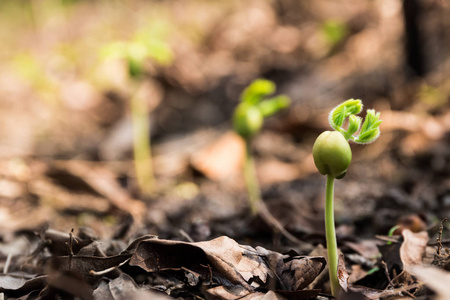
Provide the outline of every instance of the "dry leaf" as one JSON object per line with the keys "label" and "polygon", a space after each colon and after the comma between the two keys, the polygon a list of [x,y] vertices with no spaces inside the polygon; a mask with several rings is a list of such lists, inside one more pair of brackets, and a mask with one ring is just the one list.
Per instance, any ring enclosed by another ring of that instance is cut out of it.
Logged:
{"label": "dry leaf", "polygon": [[423,231],[418,233],[413,233],[408,229],[404,229],[402,233],[404,240],[400,248],[400,257],[404,267],[404,269],[410,266],[417,265],[422,265],[422,259],[425,253],[427,244],[429,239],[427,231]]}
{"label": "dry leaf", "polygon": [[147,299],[158,300],[169,300],[174,298],[169,297],[162,293],[153,292],[139,288],[132,278],[126,274],[121,274],[119,277],[111,281],[106,285],[101,286],[94,290],[93,295],[96,300],[121,300],[125,299],[134,300],[143,300]]}
{"label": "dry leaf", "polygon": [[347,271],[345,266],[344,255],[342,254],[339,255],[338,266],[338,276],[339,284],[346,293],[348,290],[348,283],[349,275]]}
{"label": "dry leaf", "polygon": [[216,273],[217,272],[226,279],[235,284],[239,284],[250,290],[252,289],[248,282],[251,278],[256,277],[262,282],[266,282],[267,276],[271,272],[263,260],[254,249],[250,251],[240,245],[230,238],[223,236],[210,241],[194,243],[155,239],[142,241],[138,246],[130,261],[130,265],[138,266],[149,272],[154,272],[166,269],[179,269],[183,267],[197,272],[201,274],[209,274],[207,266],[211,265]]}
{"label": "dry leaf", "polygon": [[245,144],[242,138],[233,132],[227,132],[216,140],[192,156],[191,163],[193,167],[212,180],[223,180],[228,178],[232,175],[238,173],[241,169],[243,163],[245,150]]}
{"label": "dry leaf", "polygon": [[293,251],[283,254],[267,250],[261,247],[253,248],[249,246],[240,245],[233,240],[224,236],[210,241],[193,243],[155,239],[145,240],[140,242],[130,261],[130,265],[138,266],[149,272],[156,272],[161,270],[180,269],[188,269],[198,273],[207,278],[212,274],[251,291],[262,284],[268,284],[268,278],[276,278],[284,291],[296,291],[304,288],[316,278],[324,268],[326,262],[324,257],[312,257],[300,256]]}
{"label": "dry leaf", "polygon": [[415,276],[427,286],[437,293],[437,297],[436,300],[448,300],[450,296],[450,272],[446,272],[440,269],[433,267],[409,266],[406,270]]}
{"label": "dry leaf", "polygon": [[326,264],[326,259],[322,256],[315,256],[311,257],[305,256],[299,256],[294,250],[286,254],[282,254],[275,252],[266,250],[261,247],[257,247],[257,250],[263,253],[262,249],[267,251],[267,257],[271,268],[275,273],[280,283],[283,290],[288,291],[295,291],[303,289],[309,285],[323,270]]}

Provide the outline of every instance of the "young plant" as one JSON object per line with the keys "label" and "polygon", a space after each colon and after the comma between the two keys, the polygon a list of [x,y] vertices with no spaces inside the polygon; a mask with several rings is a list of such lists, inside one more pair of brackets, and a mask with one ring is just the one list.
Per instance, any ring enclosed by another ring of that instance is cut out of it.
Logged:
{"label": "young plant", "polygon": [[145,69],[146,62],[151,58],[162,65],[170,64],[173,58],[172,52],[168,45],[162,41],[157,39],[151,39],[146,36],[137,36],[132,42],[115,42],[102,49],[102,53],[103,57],[109,59],[113,58],[125,60],[132,90],[132,96],[130,100],[131,114],[133,133],[133,145],[134,161],[136,176],[139,188],[145,194],[151,194],[154,184],[154,175],[152,163],[150,132],[149,112],[145,100],[137,93],[144,81]]}
{"label": "young plant", "polygon": [[[338,261],[337,245],[335,231],[333,202],[334,194],[334,179],[340,179],[344,177],[351,162],[352,154],[350,146],[348,142],[350,140],[359,144],[365,144],[370,143],[377,139],[380,133],[379,127],[382,121],[379,120],[380,114],[371,109],[367,110],[367,113],[363,123],[361,117],[355,116],[361,111],[363,106],[361,100],[349,99],[336,107],[329,113],[329,122],[331,126],[335,131],[326,131],[319,135],[314,144],[312,152],[315,164],[320,173],[327,176],[326,191],[325,218],[326,235],[329,271],[332,293],[335,297],[339,290],[339,284],[337,275]],[[348,124],[347,129],[343,128],[344,123],[348,118]]]}
{"label": "young plant", "polygon": [[244,179],[248,190],[249,202],[252,214],[256,215],[259,211],[261,196],[260,190],[255,171],[254,161],[251,152],[251,140],[261,129],[263,125],[264,119],[274,114],[290,105],[290,99],[284,95],[280,95],[263,100],[266,97],[274,93],[276,89],[275,85],[272,81],[261,79],[257,79],[250,84],[240,95],[240,102],[235,111],[233,117],[233,126],[235,131],[244,139],[246,148],[244,164]]}

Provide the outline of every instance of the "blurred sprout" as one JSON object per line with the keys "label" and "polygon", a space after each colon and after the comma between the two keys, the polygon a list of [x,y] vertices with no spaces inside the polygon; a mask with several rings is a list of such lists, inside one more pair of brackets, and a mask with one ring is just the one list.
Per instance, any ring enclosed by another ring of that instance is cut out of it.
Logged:
{"label": "blurred sprout", "polygon": [[259,132],[262,127],[263,123],[263,116],[261,112],[258,107],[245,102],[241,102],[238,106],[235,111],[233,118],[233,126],[235,131],[242,137],[246,139],[249,138]]}
{"label": "blurred sprout", "polygon": [[136,78],[142,76],[145,70],[145,64],[148,59],[153,59],[158,63],[162,65],[169,65],[173,60],[173,53],[169,45],[163,41],[155,40],[148,40],[140,39],[129,42],[115,42],[106,46],[101,50],[100,54],[103,59],[126,59],[128,66],[128,71],[131,78]]}
{"label": "blurred sprout", "polygon": [[264,118],[268,117],[276,113],[290,105],[290,100],[287,96],[281,95],[265,99],[264,98],[274,93],[276,89],[276,85],[271,81],[263,79],[257,79],[250,84],[240,95],[240,102],[235,111],[233,117],[233,125],[235,132],[239,134],[245,141],[246,149],[246,153],[244,163],[244,178],[246,183],[249,199],[248,197],[251,210],[254,215],[258,213],[261,203],[261,195],[258,181],[256,177],[254,162],[251,152],[251,138],[259,132],[263,126]]}
{"label": "blurred sprout", "polygon": [[275,84],[271,81],[263,79],[257,79],[252,82],[241,94],[240,99],[243,102],[254,105],[259,103],[262,99],[264,97],[274,93],[276,89]]}
{"label": "blurred sprout", "polygon": [[342,22],[335,20],[328,20],[323,23],[321,27],[321,31],[325,39],[331,48],[332,47],[333,47],[343,40],[342,39],[346,37],[348,33],[348,29],[346,24]]}
{"label": "blurred sprout", "polygon": [[154,175],[152,162],[150,132],[149,111],[145,100],[137,92],[143,82],[143,77],[147,60],[152,59],[162,65],[169,65],[173,60],[173,53],[169,45],[156,37],[152,38],[147,34],[136,34],[135,38],[129,42],[114,42],[104,47],[100,52],[100,56],[104,59],[124,59],[127,63],[129,77],[132,79],[134,84],[131,84],[135,90],[130,102],[131,106],[131,115],[133,127],[133,147],[135,171],[140,190],[145,194],[151,194],[154,187]]}
{"label": "blurred sprout", "polygon": [[247,139],[259,132],[263,124],[263,119],[272,115],[286,108],[290,105],[290,100],[287,96],[283,95],[276,96],[268,99],[263,98],[274,93],[276,89],[275,84],[271,81],[263,79],[257,79],[250,84],[240,95],[241,102],[236,109],[233,118],[233,127],[236,132],[245,139]]}

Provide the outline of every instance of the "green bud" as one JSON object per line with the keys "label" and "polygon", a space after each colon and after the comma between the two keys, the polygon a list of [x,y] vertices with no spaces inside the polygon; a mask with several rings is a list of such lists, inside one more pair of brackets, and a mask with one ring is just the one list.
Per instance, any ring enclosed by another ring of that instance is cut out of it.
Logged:
{"label": "green bud", "polygon": [[319,135],[314,144],[313,149],[313,156],[315,164],[320,173],[324,175],[330,174],[337,179],[343,178],[345,176],[347,169],[351,162],[352,154],[349,144],[343,135],[336,131],[326,131]]}
{"label": "green bud", "polygon": [[248,103],[243,102],[240,103],[235,111],[233,118],[233,126],[235,131],[241,136],[246,139],[254,135],[259,132],[262,127],[263,123],[263,116],[261,112],[257,107],[253,105],[249,105]]}

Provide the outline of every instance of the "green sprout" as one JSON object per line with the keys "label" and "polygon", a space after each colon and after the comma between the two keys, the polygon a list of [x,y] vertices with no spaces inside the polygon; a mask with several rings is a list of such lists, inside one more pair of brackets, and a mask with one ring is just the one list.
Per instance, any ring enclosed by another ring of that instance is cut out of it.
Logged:
{"label": "green sprout", "polygon": [[271,81],[263,79],[257,79],[250,84],[241,94],[240,98],[241,102],[237,107],[233,116],[233,126],[235,131],[244,139],[246,151],[244,165],[244,177],[248,192],[250,207],[253,215],[258,214],[261,201],[261,194],[256,175],[253,157],[251,153],[251,140],[261,129],[263,125],[264,119],[276,113],[290,105],[290,101],[289,97],[282,95],[275,96],[267,99],[263,99],[275,92],[276,88],[275,84]]}
{"label": "green sprout", "polygon": [[[337,243],[335,231],[333,202],[334,194],[334,179],[340,179],[344,177],[351,162],[352,154],[348,141],[353,141],[359,144],[365,144],[370,143],[377,139],[380,134],[379,127],[382,121],[379,120],[380,114],[371,109],[367,110],[367,113],[363,123],[361,118],[355,115],[361,112],[363,106],[361,100],[349,99],[336,107],[329,113],[329,122],[331,126],[335,131],[326,131],[319,135],[314,144],[312,152],[315,164],[317,168],[322,175],[327,175],[325,213],[325,223],[329,270],[331,288],[333,296],[337,295],[339,289],[339,283],[337,275],[338,263]],[[348,118],[348,124],[347,129],[342,127]]]}
{"label": "green sprout", "polygon": [[141,97],[138,92],[143,82],[146,71],[145,67],[148,60],[152,59],[161,65],[167,65],[171,63],[173,59],[173,53],[168,44],[158,39],[152,39],[145,35],[137,35],[134,40],[127,42],[115,42],[108,45],[102,49],[101,56],[105,59],[121,59],[125,60],[128,70],[128,75],[131,80],[131,85],[134,91],[130,101],[133,132],[133,149],[135,170],[139,188],[144,194],[150,194],[153,189],[155,179],[152,164],[150,133],[150,123],[148,117],[149,112],[146,104],[146,100]]}

